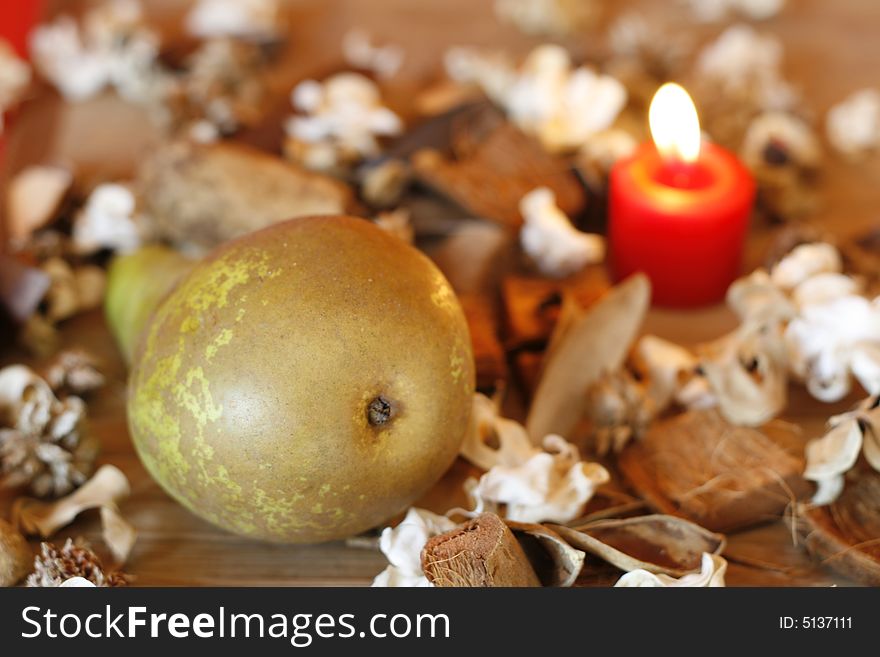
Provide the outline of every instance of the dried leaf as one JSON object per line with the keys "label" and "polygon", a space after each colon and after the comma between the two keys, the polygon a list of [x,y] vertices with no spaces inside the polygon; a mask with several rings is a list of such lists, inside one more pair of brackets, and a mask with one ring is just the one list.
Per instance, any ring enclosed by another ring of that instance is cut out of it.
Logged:
{"label": "dried leaf", "polygon": [[718,555],[722,553],[726,543],[725,536],[711,532],[687,520],[667,515],[651,515],[619,520],[602,520],[574,528],[557,525],[547,525],[572,546],[590,553],[627,572],[640,569],[653,573],[680,577],[700,570],[703,553]]}
{"label": "dried leaf", "polygon": [[129,481],[119,469],[111,465],[103,465],[92,478],[71,495],[53,502],[47,502],[26,498],[19,498],[13,505],[12,515],[14,523],[27,535],[40,535],[46,539],[71,522],[83,511],[95,508],[101,508],[104,537],[111,551],[121,564],[125,561],[135,540],[136,532],[120,516],[116,504],[130,494]]}
{"label": "dried leaf", "polygon": [[[575,583],[584,563],[585,553],[572,547],[555,532],[541,524],[523,523],[507,520],[507,524],[521,542],[539,578],[544,586],[559,587],[570,587]],[[541,549],[540,555],[533,549],[530,544]]]}
{"label": "dried leaf", "polygon": [[636,274],[614,288],[591,308],[572,320],[564,334],[554,346],[548,359],[531,407],[526,426],[532,441],[537,444],[548,434],[569,435],[583,414],[585,394],[589,387],[599,379],[603,373],[616,370],[622,365],[648,309],[650,298],[650,283],[644,275]]}

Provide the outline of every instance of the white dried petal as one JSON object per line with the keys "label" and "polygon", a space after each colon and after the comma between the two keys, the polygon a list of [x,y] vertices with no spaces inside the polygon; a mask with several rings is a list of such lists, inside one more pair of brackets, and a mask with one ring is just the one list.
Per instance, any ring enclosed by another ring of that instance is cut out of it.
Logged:
{"label": "white dried petal", "polygon": [[574,228],[567,217],[556,205],[554,193],[549,188],[541,187],[525,195],[520,202],[520,211],[524,220],[524,225],[521,230],[520,239],[523,250],[532,259],[543,274],[554,277],[561,278],[577,272],[587,265],[601,262],[605,253],[605,244],[602,236],[583,233]]}
{"label": "white dried petal", "polygon": [[96,588],[96,585],[90,581],[82,577],[74,577],[66,580],[57,586],[60,588]]}
{"label": "white dried petal", "polygon": [[404,60],[404,51],[400,46],[389,44],[382,46],[375,45],[366,31],[358,28],[350,29],[343,37],[342,44],[343,55],[350,66],[375,73],[380,78],[392,78],[400,69]]}
{"label": "white dried petal", "polygon": [[657,412],[661,412],[674,399],[678,399],[681,388],[682,374],[695,371],[699,362],[694,355],[686,349],[675,344],[652,335],[645,335],[638,341],[635,350],[640,362],[647,368],[647,373],[649,393],[654,402]]}
{"label": "white dried petal", "polygon": [[505,53],[500,51],[482,51],[474,48],[462,47],[452,47],[444,54],[444,67],[447,74],[452,80],[462,83],[473,83],[480,87],[489,98],[500,105],[504,105],[505,95],[515,82],[517,77],[517,71],[513,64]]}
{"label": "white dried petal", "polygon": [[832,245],[825,243],[811,243],[797,246],[792,251],[773,267],[770,276],[773,284],[784,290],[791,290],[805,281],[809,278],[822,273],[840,273],[843,268],[842,258],[838,250]]}
{"label": "white dried petal", "polygon": [[550,435],[544,441],[545,451],[536,453],[521,465],[512,466],[498,465],[487,471],[470,491],[475,505],[474,513],[497,510],[504,504],[507,519],[523,522],[537,522],[548,521],[564,523],[576,518],[593,495],[597,487],[610,480],[609,473],[600,465],[581,461],[576,447],[558,436]]}
{"label": "white dried petal", "polygon": [[510,22],[525,33],[540,35],[565,35],[576,31],[590,24],[597,14],[599,9],[595,0],[495,0],[494,7],[496,16],[503,21]]}
{"label": "white dried petal", "polygon": [[272,38],[279,30],[279,0],[198,0],[197,5],[187,14],[185,24],[189,33],[199,38],[232,37],[262,39]]}
{"label": "white dried petal", "polygon": [[880,343],[880,308],[863,297],[853,295],[834,299],[826,302],[805,305],[797,317],[790,322],[785,332],[790,367],[797,375],[806,380],[808,388],[813,395],[823,401],[836,401],[846,395],[850,388],[850,370],[856,347]]}
{"label": "white dried petal", "polygon": [[[497,465],[514,466],[520,465],[540,451],[532,443],[524,427],[516,421],[505,418],[500,415],[496,403],[484,395],[476,393],[473,400],[470,426],[461,448],[461,455],[476,466],[488,471]],[[493,447],[490,442],[498,446]]]}
{"label": "white dried petal", "polygon": [[767,272],[762,269],[757,269],[751,274],[735,281],[728,290],[726,298],[727,304],[739,317],[742,321],[751,323],[782,321],[794,315],[794,308],[786,296],[773,282]]}
{"label": "white dried petal", "polygon": [[141,235],[135,219],[136,202],[134,195],[129,187],[119,184],[102,184],[95,188],[90,195],[84,207],[77,215],[74,221],[72,238],[76,250],[82,254],[91,254],[103,249],[109,249],[116,252],[127,253],[137,249],[141,243]]}
{"label": "white dried petal", "polygon": [[744,137],[741,152],[743,161],[752,169],[760,169],[765,163],[765,152],[768,145],[777,143],[783,147],[791,162],[803,168],[814,168],[818,166],[821,156],[821,150],[818,140],[809,125],[802,119],[788,112],[778,111],[768,111],[759,115],[751,121]]}
{"label": "white dried petal", "polygon": [[103,53],[93,50],[86,44],[74,19],[68,16],[60,16],[52,23],[38,26],[31,34],[31,49],[35,65],[42,75],[56,87],[66,99],[74,101],[84,100],[97,94],[109,83],[111,63]]}
{"label": "white dried petal", "polygon": [[873,89],[863,89],[852,94],[846,99],[829,110],[826,120],[826,130],[829,141],[834,148],[845,155],[854,156],[875,148],[880,142],[880,91]]}
{"label": "white dried petal", "polygon": [[60,167],[44,165],[33,165],[17,173],[10,183],[7,190],[7,225],[10,237],[16,240],[23,240],[55,218],[55,214],[73,182],[73,176],[68,170]]}
{"label": "white dried petal", "polygon": [[780,12],[785,4],[785,0],[729,0],[732,7],[749,18],[756,20],[765,20],[774,16]]}
{"label": "white dried petal", "polygon": [[618,160],[629,156],[634,152],[638,144],[636,139],[627,131],[616,128],[611,128],[594,134],[587,139],[580,150],[580,157],[587,162],[597,166],[603,173],[607,174]]}
{"label": "white dried petal", "polygon": [[702,22],[716,22],[724,19],[731,13],[735,12],[753,20],[766,20],[778,14],[785,5],[785,0],[687,0],[695,17]]}
{"label": "white dried petal", "polygon": [[455,527],[455,523],[449,519],[426,510],[413,507],[409,509],[403,521],[395,527],[386,527],[382,532],[380,540],[380,549],[391,564],[373,580],[372,587],[428,587],[432,586],[423,573],[421,565],[421,551],[430,538],[451,530]]}
{"label": "white dried petal", "polygon": [[11,365],[0,370],[0,420],[4,425],[26,433],[41,433],[51,420],[53,407],[57,401],[48,384],[32,370],[22,365]]}
{"label": "white dried petal", "polygon": [[615,585],[615,587],[718,587],[724,587],[727,562],[721,556],[703,553],[701,563],[701,572],[684,575],[679,579],[663,574],[655,574],[643,569],[638,569],[624,574]]}
{"label": "white dried petal", "polygon": [[854,347],[850,356],[850,368],[853,375],[865,391],[872,395],[880,394],[880,343],[861,343]]}
{"label": "white dried petal", "polygon": [[[290,93],[294,108],[304,113],[289,118],[285,125],[287,136],[302,147],[298,150],[288,149],[310,168],[331,168],[325,165],[342,164],[377,155],[380,151],[379,137],[399,135],[403,128],[402,120],[389,109],[383,106],[379,89],[371,80],[357,73],[345,72],[330,77],[322,83],[310,79],[301,83]],[[315,167],[322,163],[325,167]]]}
{"label": "white dried petal", "polygon": [[817,274],[803,281],[792,291],[792,298],[799,308],[814,304],[824,304],[839,298],[859,294],[861,286],[857,280],[844,274],[828,272]]}
{"label": "white dried petal", "polygon": [[816,481],[827,479],[844,473],[851,469],[857,460],[863,444],[862,433],[858,420],[854,417],[836,424],[825,436],[810,441],[805,448],[805,453],[807,464],[804,474],[805,478]]}

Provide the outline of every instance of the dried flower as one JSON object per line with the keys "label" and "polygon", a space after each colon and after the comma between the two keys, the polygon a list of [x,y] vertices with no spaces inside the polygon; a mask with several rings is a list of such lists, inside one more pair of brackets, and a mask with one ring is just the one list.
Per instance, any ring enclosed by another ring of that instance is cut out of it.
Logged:
{"label": "dried flower", "polygon": [[592,26],[598,16],[600,7],[594,0],[495,0],[494,8],[496,16],[501,20],[512,24],[525,33],[539,35],[562,35],[575,33]]}
{"label": "dried flower", "polygon": [[68,397],[62,401],[56,398],[47,382],[24,366],[16,365],[0,369],[0,485],[7,487],[27,485],[34,494],[41,497],[63,495],[84,483],[92,470],[96,453],[96,444],[84,434],[85,404],[77,397]]}
{"label": "dried flower", "polygon": [[42,375],[53,391],[79,395],[90,392],[105,385],[105,378],[97,368],[97,361],[91,354],[81,349],[71,349],[59,353],[43,371]]}
{"label": "dried flower", "polygon": [[31,35],[31,47],[36,68],[69,100],[80,101],[94,96],[108,86],[113,86],[126,99],[139,101],[150,86],[152,76],[156,74],[159,41],[157,35],[142,23],[142,8],[137,0],[114,0],[94,7],[85,14],[80,25],[70,16],[62,15],[51,23],[38,26]]}
{"label": "dried flower", "polygon": [[81,254],[91,254],[103,249],[124,253],[137,249],[141,243],[140,231],[135,219],[136,200],[130,188],[120,184],[102,184],[95,188],[90,195],[85,205],[74,220],[72,237],[74,248]]}
{"label": "dried flower", "polygon": [[826,129],[829,141],[834,148],[843,154],[852,157],[857,156],[874,149],[880,144],[880,91],[868,88],[854,93],[829,110],[826,121]]}
{"label": "dried flower", "polygon": [[601,456],[613,451],[618,454],[630,439],[641,437],[659,411],[649,396],[645,385],[636,379],[627,369],[606,373],[587,390],[587,414],[593,423],[593,434],[596,452]]}
{"label": "dried flower", "polygon": [[818,505],[828,504],[837,499],[844,487],[844,474],[856,464],[860,453],[864,454],[867,462],[880,473],[880,398],[875,394],[862,402],[852,411],[831,417],[828,423],[828,429],[825,435],[808,443],[805,452],[807,462],[804,477],[817,483],[818,489],[812,501]]}
{"label": "dried flower", "polygon": [[60,550],[55,545],[45,542],[41,544],[41,554],[34,560],[34,571],[27,579],[27,587],[58,587],[74,577],[82,577],[98,587],[109,587],[126,586],[128,577],[120,572],[106,572],[98,556],[82,542],[75,543],[72,539],[68,539]]}
{"label": "dried flower", "polygon": [[518,70],[498,56],[466,48],[456,48],[447,52],[445,63],[448,75],[459,82],[476,83],[496,103],[504,109],[510,120],[526,133],[535,136],[547,150],[553,152],[572,151],[581,147],[590,136],[610,127],[626,103],[627,93],[622,84],[611,76],[598,74],[586,67],[573,68],[568,52],[556,45],[542,45],[532,50]]}
{"label": "dried flower", "polygon": [[472,478],[466,485],[466,489],[472,498],[475,508],[472,513],[497,512],[503,507],[505,517],[512,521],[527,522],[550,521],[564,523],[578,517],[598,486],[608,482],[610,478],[609,473],[600,464],[583,462],[576,447],[559,436],[549,435],[543,441],[544,450],[534,449],[528,459],[517,465],[495,465],[476,482]]}
{"label": "dried flower", "polygon": [[342,45],[343,54],[348,64],[354,68],[371,72],[383,79],[392,78],[400,69],[404,60],[404,51],[400,46],[389,44],[378,46],[373,43],[368,33],[364,29],[355,28],[350,30],[343,36]]}
{"label": "dried flower", "polygon": [[275,36],[279,29],[279,0],[199,0],[186,17],[185,24],[189,33],[200,38],[231,37],[258,39],[267,39]]}
{"label": "dried flower", "polygon": [[42,263],[41,268],[50,277],[50,286],[44,301],[46,307],[45,316],[50,323],[54,324],[84,311],[98,307],[102,303],[106,279],[104,270],[94,265],[83,265],[75,268],[57,256]]}
{"label": "dried flower", "polygon": [[455,523],[449,519],[426,510],[413,507],[407,513],[403,521],[395,527],[386,527],[382,532],[380,540],[380,549],[391,564],[373,580],[372,587],[428,587],[432,586],[423,573],[421,562],[421,551],[429,539],[455,528]]}
{"label": "dried flower", "polygon": [[30,82],[31,74],[29,66],[17,56],[10,44],[4,39],[0,38],[0,135],[3,131],[3,114],[21,100],[22,95]]}
{"label": "dried flower", "polygon": [[371,80],[357,73],[339,73],[322,82],[307,80],[297,85],[291,95],[292,104],[301,114],[290,118],[285,125],[288,138],[285,149],[289,157],[314,170],[329,171],[344,169],[366,157],[376,156],[380,151],[379,137],[398,135],[403,127],[400,117],[382,104],[379,89]]}
{"label": "dried flower", "polygon": [[531,441],[524,427],[519,423],[501,416],[496,403],[484,395],[478,393],[474,395],[470,427],[461,449],[461,455],[475,465],[485,470],[489,470],[498,465],[515,466],[523,463],[538,451]]}
{"label": "dried flower", "polygon": [[720,556],[703,552],[700,572],[685,575],[677,579],[664,574],[655,574],[643,569],[639,569],[631,571],[622,576],[614,586],[617,587],[724,587],[727,562]]}
{"label": "dried flower", "polygon": [[785,0],[687,0],[696,19],[705,22],[714,22],[722,20],[732,13],[736,13],[753,20],[765,20],[771,18],[779,13],[785,5]]}
{"label": "dried flower", "polygon": [[574,228],[565,214],[557,207],[554,192],[545,186],[532,191],[520,200],[520,209],[524,222],[520,235],[520,239],[523,250],[534,262],[543,274],[553,277],[560,278],[576,273],[587,265],[601,262],[605,253],[604,239],[600,236],[583,233]]}

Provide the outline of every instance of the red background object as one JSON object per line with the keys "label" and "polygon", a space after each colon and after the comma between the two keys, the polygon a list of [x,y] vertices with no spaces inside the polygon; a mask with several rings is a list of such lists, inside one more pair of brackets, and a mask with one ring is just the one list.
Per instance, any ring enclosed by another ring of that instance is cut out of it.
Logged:
{"label": "red background object", "polygon": [[42,14],[44,4],[43,0],[3,0],[0,4],[0,36],[10,42],[20,56],[27,56],[27,37],[30,30]]}
{"label": "red background object", "polygon": [[615,277],[621,279],[640,270],[652,281],[652,300],[657,305],[675,307],[694,307],[722,300],[730,283],[739,275],[744,244],[755,194],[755,184],[749,172],[733,155],[715,145],[704,143],[688,182],[675,186],[668,185],[668,167],[651,142],[641,146],[634,155],[616,164],[611,173],[609,199],[609,233],[611,264]]}

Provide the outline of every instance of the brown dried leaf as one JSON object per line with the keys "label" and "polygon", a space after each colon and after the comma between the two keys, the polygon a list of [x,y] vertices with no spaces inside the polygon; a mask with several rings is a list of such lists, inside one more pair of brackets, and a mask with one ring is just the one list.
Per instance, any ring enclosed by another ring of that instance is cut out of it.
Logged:
{"label": "brown dried leaf", "polygon": [[594,306],[562,324],[562,336],[551,340],[551,350],[529,414],[526,426],[532,440],[537,444],[548,434],[568,435],[582,416],[585,404],[584,400],[587,389],[605,373],[616,370],[621,367],[641,325],[650,303],[650,283],[644,275],[636,274],[613,289]]}
{"label": "brown dried leaf", "polygon": [[548,526],[572,546],[586,551],[627,572],[638,569],[643,569],[656,574],[661,573],[676,577],[701,570],[702,553],[721,555],[727,541],[723,535],[713,533],[687,520],[667,515],[649,515],[619,520],[602,520],[574,528],[557,525]]}
{"label": "brown dried leaf", "polygon": [[561,587],[570,587],[575,583],[584,563],[585,553],[574,548],[555,532],[543,525],[510,521],[505,521],[520,541],[538,576],[544,586]]}

